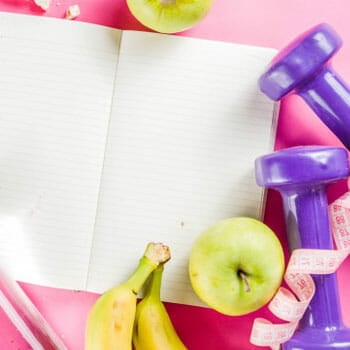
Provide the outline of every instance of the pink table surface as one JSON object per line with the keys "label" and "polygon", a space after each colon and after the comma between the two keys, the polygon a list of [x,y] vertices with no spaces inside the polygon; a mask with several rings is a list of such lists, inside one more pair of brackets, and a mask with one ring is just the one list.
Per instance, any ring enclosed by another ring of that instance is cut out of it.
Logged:
{"label": "pink table surface", "polygon": [[[291,39],[308,28],[320,22],[327,22],[333,26],[345,41],[343,47],[333,60],[333,65],[346,81],[350,82],[350,22],[349,18],[350,4],[348,0],[331,1],[327,0],[297,0],[291,1],[269,0],[246,0],[242,1],[232,0],[216,0],[211,11],[205,19],[196,27],[181,34],[187,36],[281,48]],[[266,307],[252,314],[241,317],[228,317],[209,309],[167,303],[166,305],[176,328],[190,350],[224,350],[228,349],[239,350],[256,349],[249,342],[249,336],[252,323],[255,317],[264,317],[275,320]],[[23,288],[67,345],[70,350],[84,349],[84,329],[88,310],[96,298],[96,294],[46,288],[22,283]],[[5,11],[63,18],[66,8],[73,3],[80,4],[81,14],[77,20],[100,24],[123,29],[147,30],[134,19],[126,7],[125,0],[53,0],[50,9],[46,12],[41,11],[29,0],[0,0],[0,10]],[[305,144],[340,145],[339,141],[327,129],[302,101],[294,95],[284,100],[281,106],[275,149]],[[275,231],[281,240],[287,255],[285,229],[280,197],[278,193],[269,190],[265,222]],[[0,349],[28,349],[29,347],[0,309]],[[350,273],[350,259],[346,259],[338,271],[342,309],[345,323],[350,326],[350,295],[347,289]],[[346,190],[345,182],[331,186],[329,190],[329,200],[334,199]]]}

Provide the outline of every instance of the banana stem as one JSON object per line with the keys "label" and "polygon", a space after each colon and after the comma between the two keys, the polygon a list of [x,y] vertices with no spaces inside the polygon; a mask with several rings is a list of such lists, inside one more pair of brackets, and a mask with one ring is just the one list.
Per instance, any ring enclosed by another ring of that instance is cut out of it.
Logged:
{"label": "banana stem", "polygon": [[136,295],[138,294],[144,283],[148,277],[156,267],[156,265],[150,262],[146,257],[142,257],[140,260],[139,264],[135,271],[125,283]]}
{"label": "banana stem", "polygon": [[138,266],[134,272],[131,276],[125,283],[137,296],[144,283],[151,273],[161,264],[169,260],[170,258],[170,252],[169,247],[160,243],[149,243],[146,248],[145,252],[143,256],[140,260]]}
{"label": "banana stem", "polygon": [[148,287],[146,292],[145,297],[148,298],[160,301],[160,294],[162,278],[164,268],[164,264],[160,264],[153,272],[151,278],[150,283]]}

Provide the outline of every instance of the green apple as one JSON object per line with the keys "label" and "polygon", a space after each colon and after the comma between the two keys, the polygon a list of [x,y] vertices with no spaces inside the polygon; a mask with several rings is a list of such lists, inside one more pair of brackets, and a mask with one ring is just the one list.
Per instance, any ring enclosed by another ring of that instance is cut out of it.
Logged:
{"label": "green apple", "polygon": [[156,31],[164,33],[173,33],[182,31],[190,28],[202,19],[208,12],[214,0],[127,0],[128,7],[133,15],[144,25]]}
{"label": "green apple", "polygon": [[210,307],[224,314],[235,316],[247,314],[264,306],[273,296],[282,282],[284,271],[284,256],[281,244],[274,232],[262,222],[249,217],[237,217],[220,221],[201,234],[195,241],[190,254],[189,263],[189,273],[192,286],[199,298]]}

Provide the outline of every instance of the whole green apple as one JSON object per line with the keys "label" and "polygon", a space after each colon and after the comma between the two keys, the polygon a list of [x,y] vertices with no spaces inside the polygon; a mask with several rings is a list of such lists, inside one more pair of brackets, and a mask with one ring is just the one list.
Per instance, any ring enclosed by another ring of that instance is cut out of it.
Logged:
{"label": "whole green apple", "polygon": [[284,271],[284,256],[282,246],[273,231],[260,221],[246,217],[238,217],[224,220],[217,223],[198,236],[192,248],[189,260],[189,273],[192,286],[199,298],[212,308],[224,314],[237,316],[252,312],[264,306],[273,296],[282,282]]}
{"label": "whole green apple", "polygon": [[204,17],[208,12],[214,0],[127,0],[128,7],[133,15],[144,25],[156,31],[164,33],[173,33],[182,31],[192,27]]}

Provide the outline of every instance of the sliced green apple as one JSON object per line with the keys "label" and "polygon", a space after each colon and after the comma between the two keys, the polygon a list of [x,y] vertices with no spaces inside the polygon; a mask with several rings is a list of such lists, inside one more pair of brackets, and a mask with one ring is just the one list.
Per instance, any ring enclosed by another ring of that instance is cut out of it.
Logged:
{"label": "sliced green apple", "polygon": [[213,0],[127,0],[128,7],[133,15],[145,26],[159,32],[166,33],[173,33],[182,31],[190,28],[203,19],[211,7]]}

